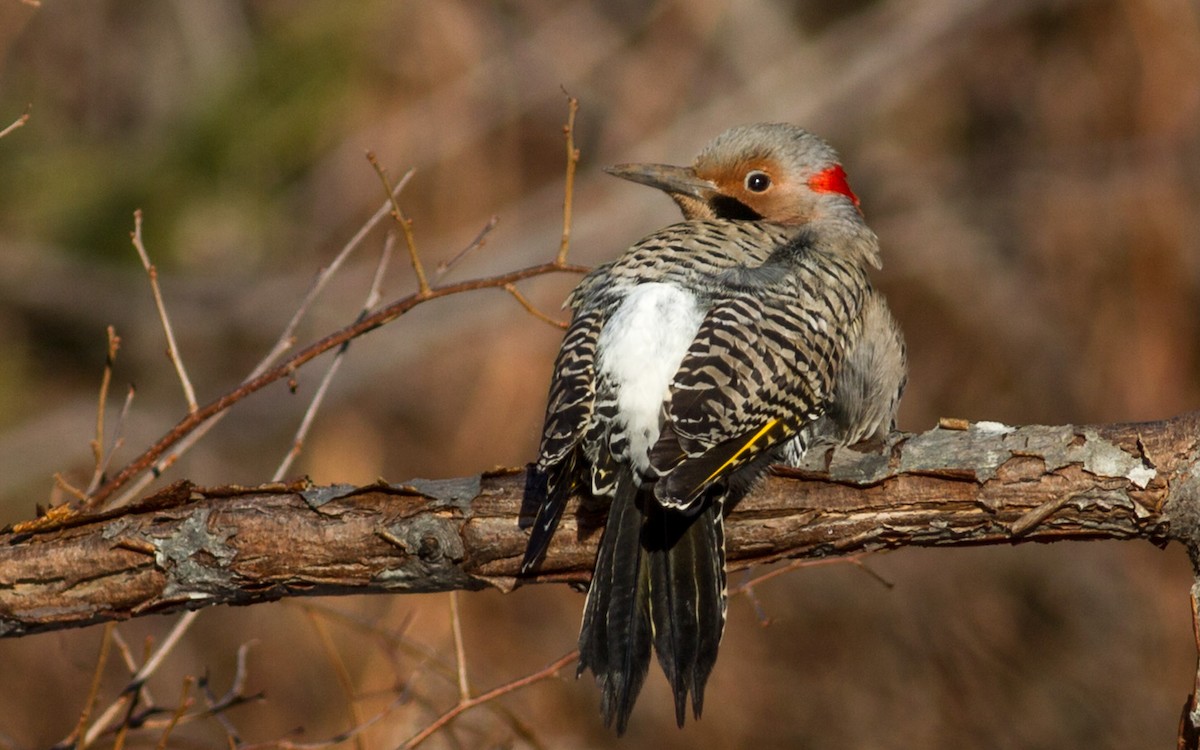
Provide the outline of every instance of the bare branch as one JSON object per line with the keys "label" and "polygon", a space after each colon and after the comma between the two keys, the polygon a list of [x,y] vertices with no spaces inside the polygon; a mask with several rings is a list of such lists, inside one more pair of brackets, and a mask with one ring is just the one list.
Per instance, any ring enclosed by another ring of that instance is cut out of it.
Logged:
{"label": "bare branch", "polygon": [[461,623],[458,606],[457,591],[450,591],[449,596],[452,632],[455,646],[456,666],[460,701],[464,702],[470,699],[470,688],[467,673],[465,650],[462,633]]}
{"label": "bare branch", "polygon": [[142,239],[142,213],[140,209],[134,211],[135,227],[131,235],[131,240],[148,275],[156,307],[168,344],[167,354],[175,369],[183,389],[189,412],[195,412],[197,408],[195,392],[179,352],[157,279],[157,268],[151,263]]}
{"label": "bare branch", "polygon": [[[296,432],[291,447],[270,481],[281,481],[287,474],[293,462],[300,452],[317,413],[348,349],[349,341],[338,349],[324,375]],[[394,245],[394,234],[388,233],[372,282],[358,319],[364,318],[378,302],[382,283]]]}
{"label": "bare branch", "polygon": [[[263,373],[295,344],[295,331],[315,300],[346,261],[358,248],[367,235],[390,213],[391,202],[390,198],[363,224],[352,238],[345,244],[332,261],[318,273],[304,298],[269,352],[255,367],[242,383],[249,382]],[[128,483],[124,493],[113,500],[110,505],[119,506],[130,500],[170,467],[173,463],[219,423],[226,412],[222,411],[196,426],[173,445],[174,450],[155,461],[151,471]],[[392,192],[391,197],[398,195],[411,179],[414,171],[410,170],[397,182]]]}
{"label": "bare branch", "polygon": [[168,746],[168,741],[171,733],[179,723],[193,703],[189,693],[194,683],[194,678],[190,676],[185,676],[180,698],[176,709],[172,714],[156,746],[156,750],[165,750]]}
{"label": "bare branch", "polygon": [[[353,680],[323,620],[311,609],[306,609],[305,613],[317,634],[319,638],[323,649],[341,688],[351,715],[352,726],[361,726],[365,723],[356,700]],[[361,735],[354,736],[356,746],[361,750],[366,750]]]}
{"label": "bare branch", "polygon": [[498,697],[556,675],[560,670],[578,658],[578,651],[572,651],[539,671],[505,684],[472,699],[462,701],[400,746],[400,750],[409,750],[419,745],[455,718],[470,709],[493,700]]}
{"label": "bare branch", "polygon": [[[471,280],[432,288],[427,294],[413,294],[396,301],[351,325],[329,335],[297,353],[272,369],[266,371],[184,417],[157,442],[124,467],[94,494],[83,507],[84,511],[93,510],[134,477],[149,468],[173,446],[206,421],[252,393],[288,376],[296,369],[329,350],[388,323],[426,301],[485,288],[500,288],[517,281],[554,273],[587,273],[587,268],[569,265],[561,265],[552,262],[533,266],[491,277]],[[59,516],[43,518],[20,526],[21,530],[28,531],[57,525]]]}
{"label": "bare branch", "polygon": [[536,308],[519,290],[514,284],[506,284],[503,289],[514,297],[519,304],[528,312],[536,318],[550,325],[563,330],[567,329],[569,323],[556,319]]}
{"label": "bare branch", "polygon": [[401,695],[394,699],[390,704],[366,721],[326,739],[312,742],[296,742],[282,739],[269,741],[261,744],[243,745],[239,750],[323,750],[340,744],[352,738],[356,738],[372,726],[381,720],[406,700],[406,696]]}
{"label": "bare branch", "polygon": [[0,138],[4,138],[14,131],[25,125],[28,121],[30,117],[30,110],[32,105],[27,105],[25,112],[15,120],[7,126],[0,130]]}
{"label": "bare branch", "polygon": [[87,696],[77,724],[69,736],[58,744],[64,746],[74,746],[77,738],[84,732],[97,701],[101,681],[113,640],[115,623],[110,622],[105,625],[102,636],[100,650]]}
{"label": "bare branch", "polygon": [[250,647],[257,642],[253,641],[242,644],[238,649],[235,674],[230,687],[222,697],[218,698],[213,694],[207,675],[199,682],[205,697],[207,715],[213,716],[225,731],[230,747],[237,747],[240,743],[240,734],[225,714],[225,709],[260,696],[248,697],[244,696],[245,683],[247,676],[247,657]]}
{"label": "bare branch", "polygon": [[[198,616],[198,611],[189,611],[179,618],[167,636],[159,646],[146,660],[133,676],[117,700],[112,703],[91,726],[82,739],[81,746],[86,747],[93,743],[119,713],[125,710],[126,716],[135,704],[140,689],[147,679],[155,672]],[[123,722],[121,732],[127,723]]]}
{"label": "bare branch", "polygon": [[574,143],[574,132],[575,120],[579,104],[578,99],[568,94],[568,119],[564,129],[566,145],[567,159],[563,211],[563,228],[559,251],[556,257],[556,262],[560,265],[565,264],[569,250],[574,178],[580,154]]}
{"label": "bare branch", "polygon": [[409,169],[396,184],[387,199],[342,248],[332,261],[319,272],[308,292],[287,324],[269,353],[255,368],[247,379],[251,379],[265,372],[282,354],[294,344],[295,333],[301,321],[311,307],[315,300],[352,253],[357,250],[367,235],[386,217],[390,215],[392,203],[412,178],[414,171]]}
{"label": "bare branch", "polygon": [[104,446],[105,434],[105,416],[107,408],[107,397],[111,379],[114,362],[120,343],[120,339],[115,333],[114,327],[110,325],[106,327],[107,343],[106,354],[98,398],[95,437],[92,442],[92,449],[94,461],[94,470],[93,477],[88,486],[88,492],[93,491],[100,483],[103,473],[103,468],[106,463]]}
{"label": "bare branch", "polygon": [[367,159],[376,172],[391,200],[392,214],[403,231],[412,266],[418,282],[418,294],[423,297],[428,297],[431,289],[425,274],[416,246],[412,228],[412,221],[404,215],[396,198],[386,171],[378,161],[373,152],[367,152]]}
{"label": "bare branch", "polygon": [[[24,528],[0,535],[0,636],[11,636],[222,603],[249,604],[288,596],[510,588],[529,582],[583,582],[589,579],[604,511],[571,505],[539,571],[527,578],[517,575],[527,535],[517,525],[524,487],[523,470],[484,476],[364,487],[317,487],[301,484],[203,489],[182,482],[128,507],[86,517],[59,519],[53,528]],[[1183,542],[1192,553],[1200,548],[1200,411],[1160,422],[1108,426],[1006,427],[978,423],[965,432],[937,429],[921,434],[894,433],[880,452],[843,449],[815,458],[802,469],[778,469],[730,512],[726,528],[731,569],[791,558],[826,558],[901,547],[1000,544],[1100,538]],[[1034,528],[1015,536],[1012,527],[1032,510],[1065,496],[1069,500]]]}
{"label": "bare branch", "polygon": [[456,265],[469,254],[485,245],[487,235],[498,225],[499,216],[493,215],[472,241],[462,250],[450,259],[439,264],[435,270],[435,279],[438,279]]}

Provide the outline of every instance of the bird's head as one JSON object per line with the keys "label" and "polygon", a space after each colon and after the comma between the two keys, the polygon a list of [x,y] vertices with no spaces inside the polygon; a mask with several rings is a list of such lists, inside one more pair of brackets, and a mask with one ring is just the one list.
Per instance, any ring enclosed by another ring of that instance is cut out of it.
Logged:
{"label": "bird's head", "polygon": [[850,188],[836,152],[820,138],[797,126],[779,123],[764,123],[735,127],[721,134],[702,150],[691,167],[656,164],[623,164],[605,169],[611,174],[663,190],[677,203],[687,218],[759,219],[786,224],[803,224],[826,216],[852,214],[859,210],[859,201]]}

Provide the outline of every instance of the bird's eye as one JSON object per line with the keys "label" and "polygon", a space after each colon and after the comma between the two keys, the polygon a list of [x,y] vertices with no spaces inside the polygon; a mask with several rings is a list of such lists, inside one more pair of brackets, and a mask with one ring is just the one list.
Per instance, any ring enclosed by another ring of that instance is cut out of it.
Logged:
{"label": "bird's eye", "polygon": [[747,189],[753,192],[760,193],[764,191],[770,186],[771,182],[770,176],[761,171],[755,170],[748,173],[745,179],[745,185]]}

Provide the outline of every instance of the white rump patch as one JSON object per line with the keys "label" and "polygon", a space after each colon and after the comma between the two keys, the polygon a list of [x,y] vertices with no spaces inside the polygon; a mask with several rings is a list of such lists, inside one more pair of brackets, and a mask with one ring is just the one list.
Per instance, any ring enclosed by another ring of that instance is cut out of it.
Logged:
{"label": "white rump patch", "polygon": [[672,285],[660,283],[645,283],[636,286],[620,304],[601,332],[598,343],[598,369],[612,380],[617,390],[618,418],[628,436],[629,453],[627,457],[638,473],[649,470],[649,451],[659,437],[662,405],[668,394],[671,381],[697,332],[704,315],[692,294]]}

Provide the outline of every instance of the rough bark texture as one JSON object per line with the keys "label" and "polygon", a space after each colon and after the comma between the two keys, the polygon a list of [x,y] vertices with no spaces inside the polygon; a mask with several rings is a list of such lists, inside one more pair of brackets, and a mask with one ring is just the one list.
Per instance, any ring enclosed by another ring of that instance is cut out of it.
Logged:
{"label": "rough bark texture", "polygon": [[[365,487],[286,485],[203,489],[181,482],[132,506],[93,516],[40,519],[0,533],[0,636],[13,636],[214,604],[248,604],[299,595],[433,591],[514,586],[526,535],[517,525],[524,479],[522,470],[483,476]],[[911,545],[940,546],[1099,538],[1138,538],[1162,545],[1174,538],[1186,544],[1196,560],[1200,523],[1200,411],[1162,422],[1089,427],[1010,427],[985,423],[912,435],[897,433],[875,451],[841,450],[814,458],[812,467],[776,471],[729,514],[729,560],[734,568],[792,557],[819,557]],[[593,560],[603,509],[570,509],[538,575],[528,581],[586,582]]]}

